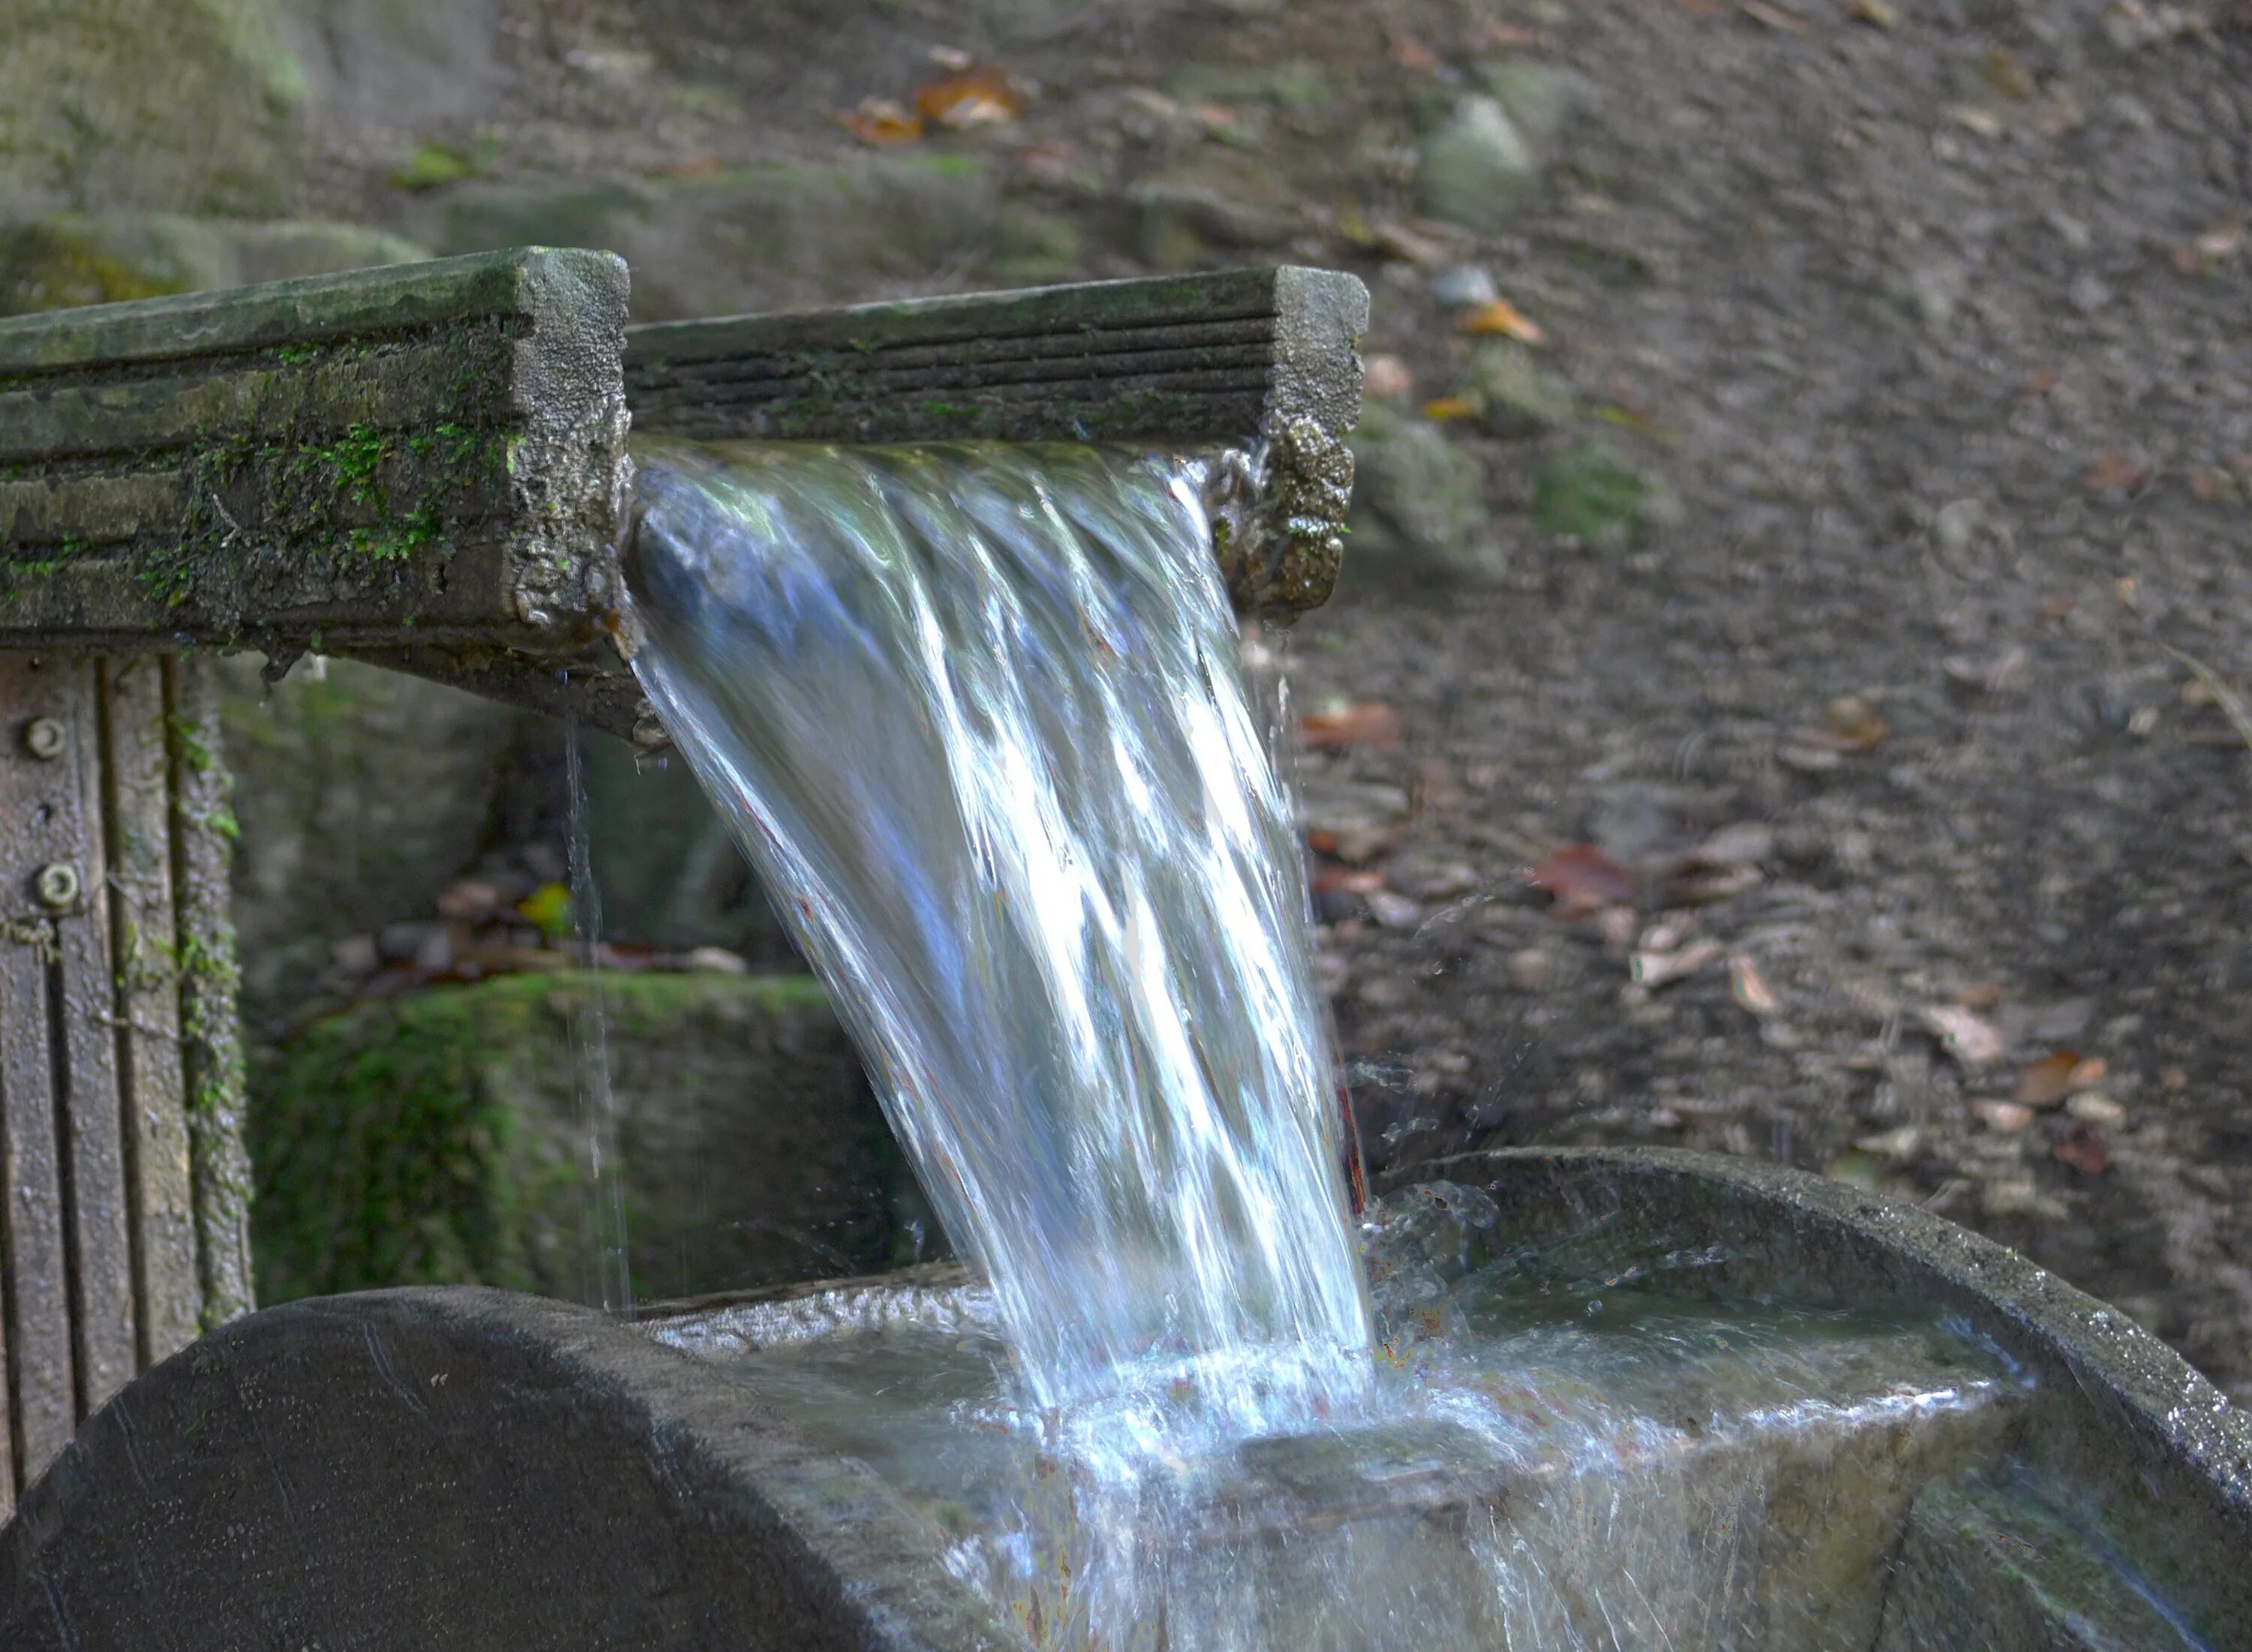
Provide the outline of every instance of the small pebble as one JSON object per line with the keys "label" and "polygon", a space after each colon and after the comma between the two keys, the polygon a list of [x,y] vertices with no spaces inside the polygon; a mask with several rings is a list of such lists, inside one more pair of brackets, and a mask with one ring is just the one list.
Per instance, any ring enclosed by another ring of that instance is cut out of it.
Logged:
{"label": "small pebble", "polygon": [[1505,968],[1510,984],[1519,991],[1536,993],[1547,987],[1554,976],[1554,960],[1551,954],[1538,947],[1526,947],[1514,952],[1508,958]]}
{"label": "small pebble", "polygon": [[1491,303],[1500,296],[1492,274],[1478,265],[1460,265],[1442,272],[1433,279],[1432,294],[1440,303],[1456,309],[1471,309]]}
{"label": "small pebble", "polygon": [[1976,1100],[1971,1102],[1972,1111],[1986,1128],[1999,1134],[2010,1134],[2023,1130],[2032,1123],[2034,1116],[2032,1107],[2017,1102],[1995,1100]]}
{"label": "small pebble", "polygon": [[2116,1126],[2126,1120],[2126,1109],[2120,1103],[2099,1092],[2084,1091],[2073,1095],[2067,1100],[2064,1109],[2068,1116],[2079,1122],[2099,1127]]}

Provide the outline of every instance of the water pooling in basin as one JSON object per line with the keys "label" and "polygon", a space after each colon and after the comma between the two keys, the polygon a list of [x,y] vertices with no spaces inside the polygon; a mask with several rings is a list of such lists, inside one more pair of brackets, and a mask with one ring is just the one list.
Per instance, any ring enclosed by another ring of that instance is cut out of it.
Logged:
{"label": "water pooling in basin", "polygon": [[628,577],[646,646],[636,666],[676,742],[726,811],[854,1029],[893,1121],[953,1238],[983,1265],[1021,1379],[1039,1406],[1103,1402],[1142,1428],[1186,1396],[1225,1430],[1313,1414],[1349,1400],[1368,1380],[1368,1314],[1338,1170],[1334,1072],[1306,951],[1304,880],[1291,815],[1237,666],[1235,625],[1212,556],[1213,498],[1232,473],[1224,461],[983,447],[887,450],[659,445],[640,452],[639,522]]}
{"label": "water pooling in basin", "polygon": [[664,1339],[716,1361],[827,1449],[865,1461],[943,1532],[949,1565],[1007,1609],[1034,1646],[1057,1652],[1512,1649],[1517,1652],[1896,1651],[1881,1635],[1894,1565],[1917,1498],[1999,1472],[2029,1395],[2005,1364],[1913,1303],[1879,1315],[1804,1301],[1744,1299],[1724,1283],[1730,1258],[1712,1248],[1504,1250],[1491,1200],[1442,1183],[1395,1196],[1373,1211],[1367,1237],[1382,1338],[1366,1402],[1321,1427],[1172,1449],[1157,1470],[1128,1476],[1018,1392],[990,1297],[976,1287],[886,1285],[719,1310],[667,1322]]}

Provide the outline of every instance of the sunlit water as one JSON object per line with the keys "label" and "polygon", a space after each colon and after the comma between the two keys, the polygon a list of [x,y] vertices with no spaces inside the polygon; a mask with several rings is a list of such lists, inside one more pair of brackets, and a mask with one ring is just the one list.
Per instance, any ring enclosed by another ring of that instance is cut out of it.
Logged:
{"label": "sunlit water", "polygon": [[643,684],[838,997],[928,1196],[986,1282],[968,1291],[865,1291],[673,1325],[672,1339],[719,1355],[821,1442],[872,1463],[948,1533],[949,1564],[1054,1652],[1859,1647],[1872,1643],[1877,1570],[1921,1480],[1976,1457],[2010,1388],[1943,1327],[1649,1292],[1655,1275],[1694,1280],[1716,1259],[1686,1252],[1527,1295],[1520,1269],[1468,1260],[1497,1218],[1483,1194],[1442,1187],[1404,1196],[1357,1232],[1340,1177],[1333,1066],[1307,956],[1304,882],[1290,810],[1237,661],[1235,626],[1210,553],[1226,462],[1064,449],[654,447],[640,451],[639,528],[628,566]]}
{"label": "sunlit water", "polygon": [[854,1031],[891,1120],[950,1235],[983,1265],[1019,1378],[1038,1406],[1100,1406],[1129,1433],[1188,1409],[1227,1430],[1318,1412],[1359,1393],[1368,1379],[1369,1315],[1339,1175],[1335,1073],[1307,953],[1304,877],[1292,818],[1237,661],[1235,623],[1211,553],[1213,502],[1233,473],[1220,459],[1120,456],[1075,448],[870,449],[653,446],[640,451],[639,527],[628,569],[643,682],[677,744],[726,813]]}

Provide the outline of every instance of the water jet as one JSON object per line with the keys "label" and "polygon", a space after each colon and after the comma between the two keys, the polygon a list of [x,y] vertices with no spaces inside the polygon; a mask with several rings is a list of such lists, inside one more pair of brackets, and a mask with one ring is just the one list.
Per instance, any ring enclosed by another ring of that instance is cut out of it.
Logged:
{"label": "water jet", "polygon": [[[1018,1519],[1053,1468],[1037,1424],[918,1455],[932,1419],[998,1418],[989,1295],[946,1274],[840,1284],[621,1323],[589,1310],[475,1289],[376,1292],[247,1313],[216,767],[203,744],[198,649],[351,654],[650,741],[664,735],[622,656],[636,646],[620,603],[636,523],[625,430],[696,440],[1248,448],[1259,456],[1250,518],[1211,547],[1238,611],[1295,613],[1327,594],[1345,503],[1364,297],[1349,277],[1267,270],[628,330],[622,266],[597,253],[535,251],[0,323],[0,663],[14,734],[0,767],[7,969],[0,974],[0,1132],[10,1193],[4,1261],[14,1520],[0,1533],[0,1641],[11,1647],[204,1644],[546,1646],[568,1642],[959,1648],[1070,1644],[1075,1596],[1038,1569],[1039,1532]],[[1915,1210],[1803,1175],[1677,1154],[1523,1151],[1463,1160],[1438,1190],[1392,1190],[1369,1243],[1390,1361],[1433,1372],[1498,1326],[1545,1386],[1519,1392],[1505,1363],[1456,1375],[1522,1436],[1481,1458],[1440,1412],[1238,1442],[1155,1535],[1150,1645],[1203,1644],[1164,1603],[1231,1600],[1275,1644],[1387,1644],[1322,1620],[1318,1585],[1409,1566],[1465,1645],[1852,1647],[2252,1645],[2252,1428],[2181,1361],[2130,1322],[1998,1248]],[[924,1390],[871,1432],[879,1371]]]}

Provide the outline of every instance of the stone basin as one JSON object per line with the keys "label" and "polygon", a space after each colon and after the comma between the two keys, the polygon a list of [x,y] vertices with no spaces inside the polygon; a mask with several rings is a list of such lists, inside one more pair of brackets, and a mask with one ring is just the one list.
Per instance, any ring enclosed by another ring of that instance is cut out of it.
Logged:
{"label": "stone basin", "polygon": [[[1645,1363],[1625,1408],[1680,1414],[1632,1466],[1567,1448],[1477,1461],[1423,1419],[1255,1444],[1194,1539],[1234,1569],[1262,1546],[1296,1565],[1351,1532],[1363,1558],[1406,1555],[1468,1587],[1442,1558],[1494,1533],[1583,1562],[1540,1598],[1541,1645],[2060,1649],[2252,1646],[2252,1429],[2201,1377],[2129,1321],[1998,1246],[1907,1205],[1789,1170],[1679,1153],[1524,1149],[1452,1161],[1442,1173],[1498,1200],[1502,1215],[1477,1260],[1538,1338],[1595,1295],[1624,1317],[1610,1346],[1657,1348],[1681,1303],[1726,1299],[1749,1322],[1835,1326],[1791,1350],[1790,1378],[1838,1406],[1823,1427],[1759,1433],[1775,1399],[1707,1347]],[[963,1346],[980,1333],[975,1284],[928,1273],[712,1306],[635,1326],[558,1303],[476,1289],[390,1291],[291,1304],[238,1321],[142,1376],[91,1419],[0,1532],[0,1645],[12,1648],[730,1646],[966,1649],[1039,1644],[1053,1629],[963,1562],[978,1510],[949,1511],[895,1435],[774,1376],[794,1361],[834,1387],[904,1336]],[[1741,1554],[1723,1589],[1702,1589],[1678,1559],[1721,1533]],[[1629,1579],[1650,1593],[1650,1628],[1602,1616]]]}

